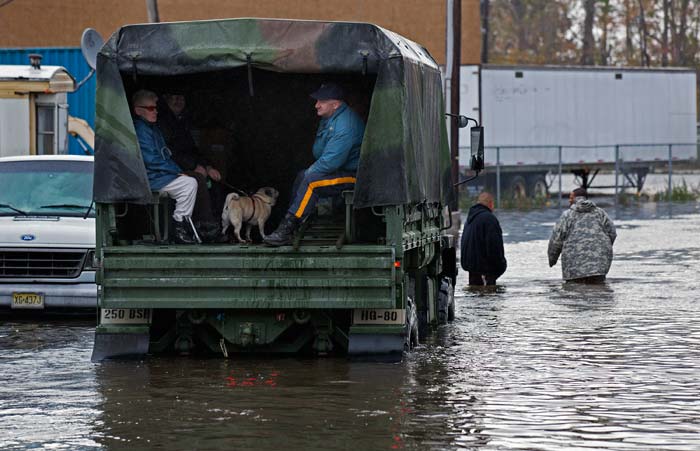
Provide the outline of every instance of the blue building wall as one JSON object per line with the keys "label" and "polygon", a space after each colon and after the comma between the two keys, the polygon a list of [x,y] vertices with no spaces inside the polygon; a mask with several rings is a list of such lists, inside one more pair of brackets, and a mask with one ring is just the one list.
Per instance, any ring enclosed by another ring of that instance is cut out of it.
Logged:
{"label": "blue building wall", "polygon": [[[63,66],[71,73],[78,83],[89,73],[90,69],[83,57],[79,47],[72,48],[68,47],[64,48],[57,47],[53,48],[42,48],[0,49],[0,64],[7,65],[29,65],[29,59],[28,54],[37,53],[43,56],[41,64],[48,65]],[[96,79],[94,74],[78,91],[68,94],[69,115],[86,120],[94,130]],[[73,154],[84,155],[84,151],[73,137],[69,137],[69,152]]]}

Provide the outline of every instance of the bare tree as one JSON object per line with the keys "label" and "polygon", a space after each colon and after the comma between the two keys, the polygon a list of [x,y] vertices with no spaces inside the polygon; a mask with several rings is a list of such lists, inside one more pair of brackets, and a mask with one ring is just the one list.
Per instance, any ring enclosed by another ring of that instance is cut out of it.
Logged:
{"label": "bare tree", "polygon": [[680,10],[678,11],[679,21],[677,28],[677,33],[675,34],[673,43],[674,47],[674,64],[679,65],[686,65],[689,61],[688,55],[686,54],[687,40],[688,42],[687,32],[689,0],[680,0]]}
{"label": "bare tree", "polygon": [[528,47],[526,32],[528,25],[526,18],[526,7],[525,0],[511,0],[511,4],[516,31],[518,49],[521,53],[527,51]]}
{"label": "bare tree", "polygon": [[608,43],[608,33],[611,22],[611,7],[610,0],[599,0],[602,5],[600,9],[601,11],[601,16],[599,22],[599,26],[602,30],[599,52],[600,56],[600,64],[606,67],[609,63],[610,57],[610,47]]}
{"label": "bare tree", "polygon": [[633,18],[632,6],[630,2],[632,0],[624,0],[625,22],[625,58],[628,63],[633,60],[634,51],[634,47],[632,33],[633,25],[632,16]]}
{"label": "bare tree", "polygon": [[669,49],[669,40],[670,6],[671,0],[663,0],[663,24],[662,37],[661,62],[664,67],[668,66],[669,61],[668,57]]}
{"label": "bare tree", "polygon": [[482,48],[481,63],[488,63],[489,57],[489,20],[490,0],[481,0],[482,31]]}
{"label": "bare tree", "polygon": [[650,65],[650,60],[649,55],[647,51],[647,27],[645,17],[645,12],[643,2],[643,0],[638,0],[639,6],[639,21],[640,43],[640,61],[642,66],[649,67]]}
{"label": "bare tree", "polygon": [[594,59],[593,50],[595,46],[593,32],[593,28],[595,13],[595,0],[584,0],[584,10],[585,14],[583,31],[582,52],[580,61],[582,65],[594,65]]}

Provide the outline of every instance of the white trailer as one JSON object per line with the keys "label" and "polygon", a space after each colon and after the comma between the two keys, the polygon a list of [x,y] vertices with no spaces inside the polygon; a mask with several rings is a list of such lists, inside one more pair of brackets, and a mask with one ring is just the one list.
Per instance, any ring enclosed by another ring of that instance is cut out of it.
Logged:
{"label": "white trailer", "polygon": [[[673,68],[650,69],[606,67],[526,66],[462,66],[461,77],[461,112],[478,118],[485,127],[485,146],[486,182],[494,184],[497,164],[502,186],[518,194],[536,194],[544,187],[546,173],[557,173],[559,169],[580,175],[583,185],[588,185],[599,169],[616,169],[622,172],[629,184],[640,190],[647,172],[669,164],[669,154],[672,162],[697,162],[696,74],[693,69]],[[462,131],[460,137],[460,166],[469,167],[468,131]]]}

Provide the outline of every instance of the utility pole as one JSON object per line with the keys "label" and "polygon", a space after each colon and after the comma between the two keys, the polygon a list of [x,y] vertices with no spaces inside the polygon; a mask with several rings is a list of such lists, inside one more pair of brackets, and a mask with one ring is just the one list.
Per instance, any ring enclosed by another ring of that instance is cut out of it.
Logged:
{"label": "utility pole", "polygon": [[148,17],[148,21],[151,23],[155,23],[160,22],[159,17],[158,9],[157,0],[146,0],[146,5]]}
{"label": "utility pole", "polygon": [[[451,59],[450,90],[450,112],[453,114],[458,114],[460,109],[460,77],[461,55],[461,0],[451,0],[448,4],[448,9],[451,2],[451,22],[452,54],[447,57]],[[454,120],[450,120],[450,140],[452,171],[451,173],[453,185],[459,182],[459,132],[458,121]],[[458,197],[459,192],[455,187],[455,205],[451,205],[452,211],[458,211],[459,206]]]}

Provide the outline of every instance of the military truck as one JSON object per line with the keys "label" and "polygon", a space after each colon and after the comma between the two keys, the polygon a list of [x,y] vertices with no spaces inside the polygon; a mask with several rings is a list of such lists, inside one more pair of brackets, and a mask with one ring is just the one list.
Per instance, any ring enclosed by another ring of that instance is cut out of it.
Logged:
{"label": "military truck", "polygon": [[[454,195],[439,67],[426,49],[402,36],[372,24],[247,18],[239,19],[131,25],[120,28],[97,54],[96,137],[94,199],[96,204],[99,320],[92,359],[162,353],[231,355],[235,353],[399,354],[419,343],[421,334],[454,317],[454,289],[457,272],[455,238],[445,232],[451,225],[449,206]],[[343,85],[348,105],[367,121],[354,190],[343,192],[343,199],[320,199],[314,218],[302,226],[291,246],[269,247],[259,243],[174,245],[168,242],[171,203],[150,191],[130,112],[129,98],[138,88],[161,92],[186,89],[198,146],[221,164],[226,186],[250,192],[267,185],[279,189],[280,195],[268,225],[272,230],[286,212],[295,173],[312,163],[311,148],[318,122],[309,94],[326,80]]]}

